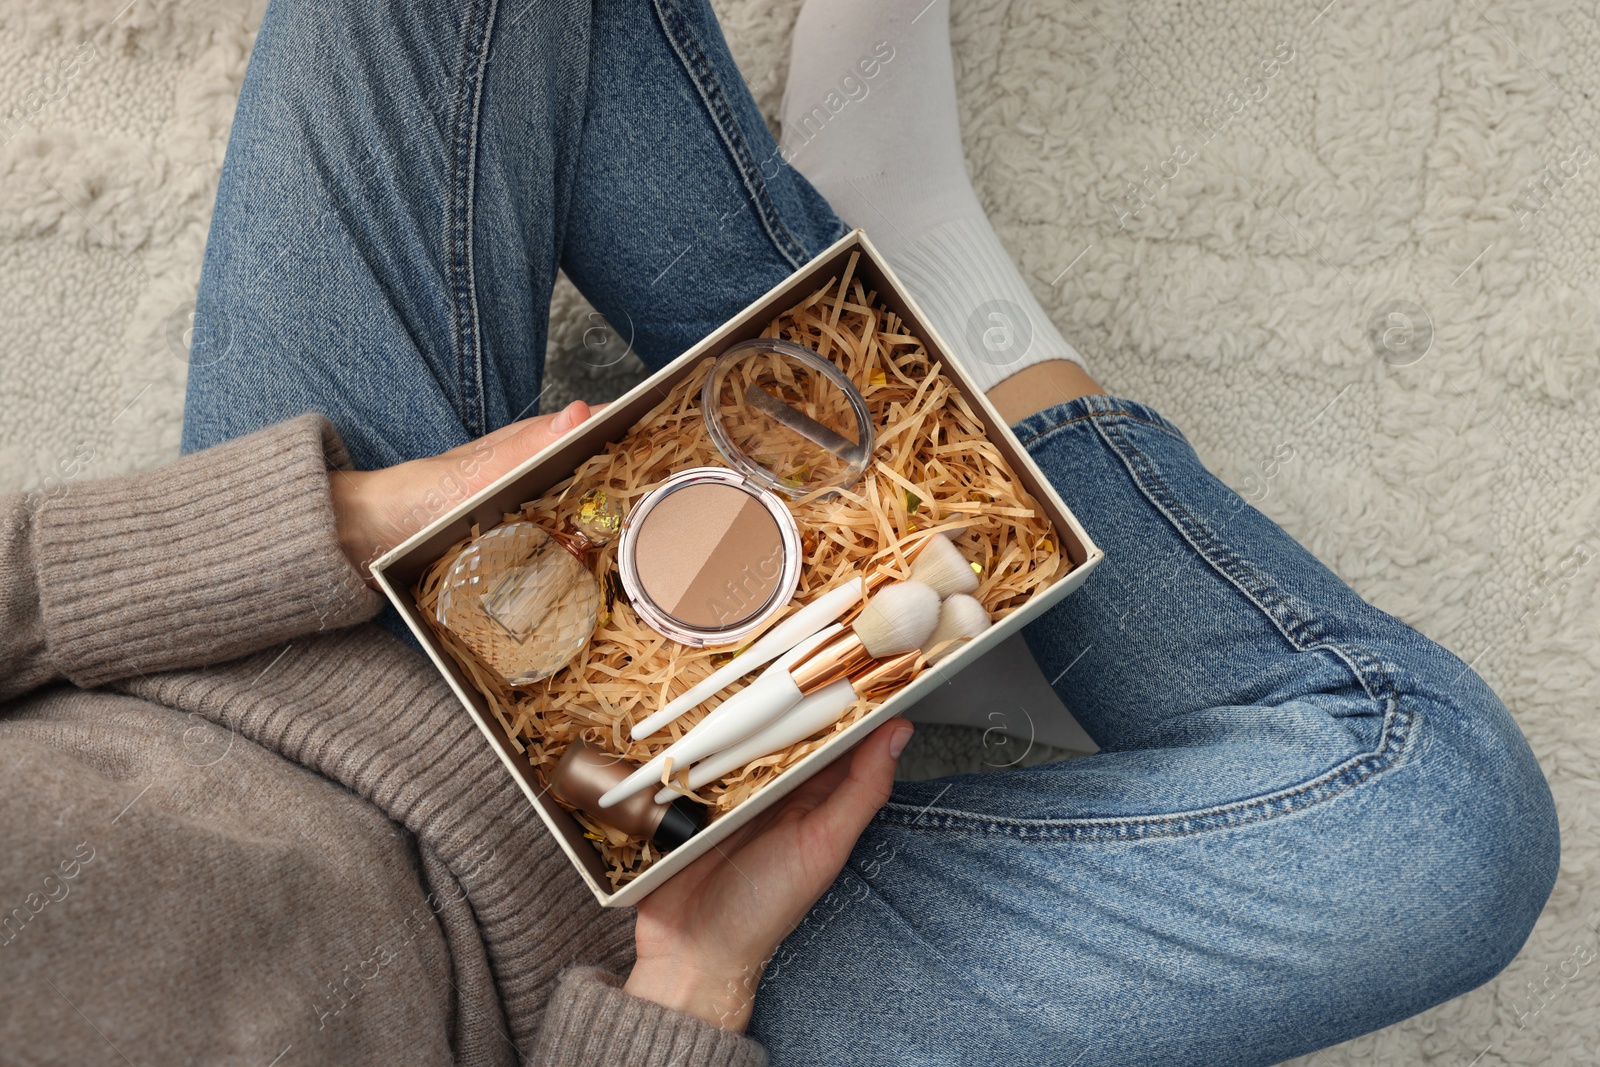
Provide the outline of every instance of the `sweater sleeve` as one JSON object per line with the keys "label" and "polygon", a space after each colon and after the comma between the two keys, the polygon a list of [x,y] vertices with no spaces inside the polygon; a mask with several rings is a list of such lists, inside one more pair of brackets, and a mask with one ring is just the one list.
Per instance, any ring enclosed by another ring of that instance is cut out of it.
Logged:
{"label": "sweater sleeve", "polygon": [[320,630],[342,627],[372,617],[382,604],[341,552],[336,536],[327,471],[350,465],[342,445],[325,418],[308,414],[134,476],[62,486],[55,494],[16,495],[0,499],[0,697],[7,699],[62,677],[85,689],[132,676],[223,662]]}
{"label": "sweater sleeve", "polygon": [[615,976],[597,967],[574,967],[563,973],[545,1011],[536,1061],[544,1067],[574,1067],[597,1064],[627,1064],[631,1067],[767,1067],[767,1054],[754,1040],[625,992]]}

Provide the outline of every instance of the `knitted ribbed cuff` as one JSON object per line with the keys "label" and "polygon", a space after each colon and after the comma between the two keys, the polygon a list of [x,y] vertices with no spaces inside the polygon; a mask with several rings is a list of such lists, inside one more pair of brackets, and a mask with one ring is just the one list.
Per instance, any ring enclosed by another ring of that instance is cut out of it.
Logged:
{"label": "knitted ribbed cuff", "polygon": [[1082,357],[1061,335],[1015,267],[1014,262],[985,218],[980,215],[940,225],[889,257],[892,266],[967,374],[983,392],[1030,365],[1053,359],[1065,359],[1083,365]]}
{"label": "knitted ribbed cuff", "polygon": [[329,466],[348,466],[348,458],[332,427],[319,415],[306,415],[131,477],[80,484],[39,505],[35,520],[34,559],[46,638],[56,670],[83,688],[125,677],[227,661],[312,632],[346,626],[374,616],[381,603],[344,556],[337,541],[328,483]]}
{"label": "knitted ribbed cuff", "polygon": [[631,1067],[765,1067],[768,1061],[765,1051],[755,1041],[623,991],[620,980],[611,973],[596,967],[574,967],[563,973],[547,1007],[540,1035],[538,1064],[561,1065],[627,1064]]}

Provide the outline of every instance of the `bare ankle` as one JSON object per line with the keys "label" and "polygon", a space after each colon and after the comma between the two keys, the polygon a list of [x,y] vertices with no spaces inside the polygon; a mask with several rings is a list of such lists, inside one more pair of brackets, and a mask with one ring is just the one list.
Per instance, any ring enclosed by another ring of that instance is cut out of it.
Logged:
{"label": "bare ankle", "polygon": [[1009,425],[1013,425],[1030,415],[1051,406],[1069,401],[1083,395],[1104,394],[1105,390],[1076,362],[1063,359],[1051,359],[1028,366],[1001,381],[987,391],[987,396]]}

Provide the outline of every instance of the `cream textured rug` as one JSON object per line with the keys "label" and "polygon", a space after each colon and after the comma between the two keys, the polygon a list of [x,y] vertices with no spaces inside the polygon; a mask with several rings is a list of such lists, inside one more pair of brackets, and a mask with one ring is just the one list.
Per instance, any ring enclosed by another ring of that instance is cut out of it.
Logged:
{"label": "cream textured rug", "polygon": [[[1046,307],[1110,390],[1152,402],[1183,426],[1214,468],[1373,600],[1469,659],[1514,710],[1549,776],[1561,810],[1565,859],[1554,897],[1521,957],[1489,987],[1305,1063],[1590,1064],[1600,1043],[1600,851],[1596,847],[1599,666],[1600,346],[1593,309],[1600,285],[1600,27],[1594,6],[1549,0],[1426,0],[1401,6],[1363,0],[1108,3],[1104,0],[957,0],[953,18],[967,148],[979,193]],[[181,410],[185,337],[214,185],[260,5],[252,0],[5,0],[0,18],[0,226],[0,302],[11,352],[0,370],[0,491],[156,465],[175,452]],[[769,115],[779,99],[796,0],[720,0],[731,45]],[[586,309],[568,287],[558,295],[552,353],[571,388],[605,387],[577,366]]]}

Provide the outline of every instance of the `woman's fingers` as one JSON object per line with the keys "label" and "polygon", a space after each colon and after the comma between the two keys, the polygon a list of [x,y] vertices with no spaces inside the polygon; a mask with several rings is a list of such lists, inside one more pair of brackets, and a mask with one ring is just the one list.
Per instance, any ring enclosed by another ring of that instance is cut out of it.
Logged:
{"label": "woman's fingers", "polygon": [[340,543],[350,560],[372,584],[367,565],[380,554],[409,537],[446,510],[486,486],[581,425],[596,411],[583,401],[575,401],[559,412],[515,422],[442,454],[371,472],[335,472],[330,487]]}
{"label": "woman's fingers", "polygon": [[481,488],[550,445],[588,419],[592,413],[591,407],[582,400],[575,400],[558,413],[517,421],[444,455],[451,456],[456,452],[473,451],[483,458],[476,466],[473,488]]}
{"label": "woman's fingers", "polygon": [[778,808],[751,822],[640,903],[635,932],[637,962],[625,988],[630,992],[697,1015],[726,1028],[741,1030],[748,1019],[755,982],[776,949],[836,878],[860,834],[890,795],[897,759],[911,733],[911,723],[896,718],[878,728],[852,752],[798,787]]}
{"label": "woman's fingers", "polygon": [[551,430],[558,436],[575,428],[589,417],[591,412],[589,407],[583,400],[575,400],[560,412],[555,415],[551,425]]}
{"label": "woman's fingers", "polygon": [[834,843],[846,843],[846,852],[890,797],[898,759],[913,731],[911,723],[903,719],[894,719],[880,726],[859,745],[849,760],[848,772],[806,817],[807,829]]}

